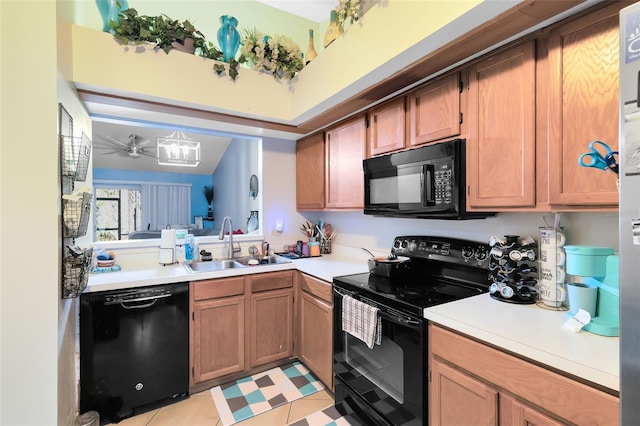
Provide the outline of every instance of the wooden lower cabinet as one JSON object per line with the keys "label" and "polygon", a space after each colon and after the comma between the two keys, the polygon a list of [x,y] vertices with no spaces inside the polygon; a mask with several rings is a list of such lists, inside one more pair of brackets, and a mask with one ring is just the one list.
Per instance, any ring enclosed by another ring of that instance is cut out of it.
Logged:
{"label": "wooden lower cabinet", "polygon": [[615,396],[501,351],[460,334],[429,323],[429,413],[431,425],[533,425],[538,426],[571,424],[614,425],[619,424],[619,399]]}
{"label": "wooden lower cabinet", "polygon": [[565,424],[565,423],[557,421],[541,413],[512,397],[505,394],[500,394],[500,424],[504,425],[521,426],[560,426]]}
{"label": "wooden lower cabinet", "polygon": [[281,271],[247,276],[251,289],[251,304],[249,326],[250,367],[254,367],[292,356],[293,352],[293,271]]}
{"label": "wooden lower cabinet", "polygon": [[223,376],[253,373],[252,368],[261,366],[287,359],[293,355],[293,271],[279,271],[235,277],[196,281],[191,283],[190,300],[191,320],[190,333],[190,364],[191,368],[190,387],[200,389],[205,385],[224,380]]}
{"label": "wooden lower cabinet", "polygon": [[243,277],[232,278],[197,282],[191,283],[191,304],[192,320],[190,329],[191,352],[191,383],[195,384],[245,370],[245,286]]}
{"label": "wooden lower cabinet", "polygon": [[430,425],[496,425],[498,417],[497,413],[498,405],[498,392],[494,389],[451,367],[436,360],[432,360],[430,368],[431,373],[430,392],[431,403],[429,411]]}
{"label": "wooden lower cabinet", "polygon": [[293,288],[288,289],[271,291],[251,295],[251,332],[250,365],[254,367],[291,356],[293,349]]}
{"label": "wooden lower cabinet", "polygon": [[557,426],[565,424],[545,415],[513,397],[499,391],[453,367],[435,360],[431,364],[431,401],[434,402],[429,411],[431,425],[473,425],[477,426],[488,425],[531,426]]}
{"label": "wooden lower cabinet", "polygon": [[333,317],[332,284],[304,274],[300,274],[301,289],[299,301],[299,340],[298,349],[299,357],[306,367],[316,375],[329,389],[333,389]]}

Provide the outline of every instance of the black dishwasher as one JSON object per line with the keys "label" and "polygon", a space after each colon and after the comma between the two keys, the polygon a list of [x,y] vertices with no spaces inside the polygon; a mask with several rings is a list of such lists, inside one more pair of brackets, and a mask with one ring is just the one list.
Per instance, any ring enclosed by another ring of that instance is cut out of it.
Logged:
{"label": "black dishwasher", "polygon": [[117,423],[122,419],[153,408],[188,397],[189,331],[189,297],[188,282],[131,289],[86,293],[80,295],[80,412],[94,410],[100,413],[101,421],[107,419]]}

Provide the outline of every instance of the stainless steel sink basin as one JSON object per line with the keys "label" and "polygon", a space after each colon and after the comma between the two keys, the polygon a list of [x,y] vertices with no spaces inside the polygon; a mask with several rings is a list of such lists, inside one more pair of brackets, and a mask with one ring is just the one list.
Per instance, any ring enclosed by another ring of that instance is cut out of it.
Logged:
{"label": "stainless steel sink basin", "polygon": [[187,263],[183,264],[189,273],[212,272],[230,269],[234,269],[250,267],[255,267],[276,264],[291,263],[291,261],[285,258],[278,256],[265,256],[251,257],[250,256],[232,259],[224,259],[208,261]]}
{"label": "stainless steel sink basin", "polygon": [[290,263],[290,261],[284,258],[277,256],[258,256],[256,257],[244,257],[235,259],[235,261],[239,263],[244,266],[256,266],[273,264],[277,264]]}
{"label": "stainless steel sink basin", "polygon": [[211,272],[223,270],[236,268],[240,268],[244,267],[243,265],[238,263],[233,260],[229,259],[223,259],[221,260],[216,260],[200,262],[193,262],[189,264],[185,263],[185,268],[190,272]]}

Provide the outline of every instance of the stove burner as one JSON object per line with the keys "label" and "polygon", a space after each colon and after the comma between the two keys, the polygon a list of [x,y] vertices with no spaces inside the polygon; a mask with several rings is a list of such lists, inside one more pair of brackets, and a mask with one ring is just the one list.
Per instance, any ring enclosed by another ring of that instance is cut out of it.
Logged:
{"label": "stove burner", "polygon": [[396,287],[394,292],[403,298],[410,299],[422,298],[428,296],[430,293],[430,288],[425,287],[400,286]]}

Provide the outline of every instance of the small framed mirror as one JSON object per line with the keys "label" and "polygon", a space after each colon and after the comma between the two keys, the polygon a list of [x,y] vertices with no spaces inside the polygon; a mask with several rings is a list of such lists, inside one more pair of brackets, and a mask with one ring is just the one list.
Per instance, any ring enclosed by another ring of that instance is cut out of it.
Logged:
{"label": "small framed mirror", "polygon": [[250,186],[249,192],[249,196],[253,198],[254,199],[257,197],[258,193],[258,189],[259,185],[258,178],[254,173],[250,178],[249,186]]}

